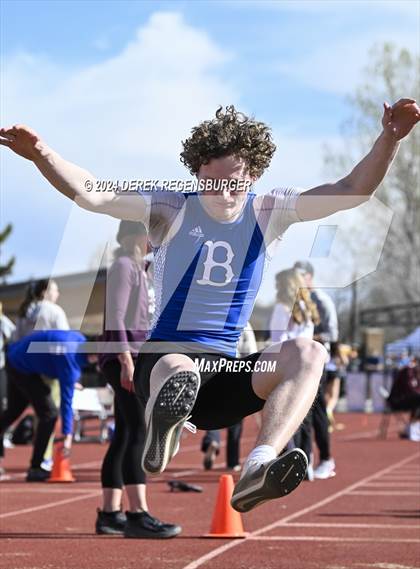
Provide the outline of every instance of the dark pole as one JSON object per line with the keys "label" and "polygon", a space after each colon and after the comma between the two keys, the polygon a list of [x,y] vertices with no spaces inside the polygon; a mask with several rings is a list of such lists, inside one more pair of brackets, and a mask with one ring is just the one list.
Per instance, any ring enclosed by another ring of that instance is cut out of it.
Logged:
{"label": "dark pole", "polygon": [[357,302],[358,304],[357,291],[357,281],[355,275],[351,287],[351,298],[350,321],[350,334],[349,334],[351,345],[355,344],[359,336],[358,331],[358,309]]}

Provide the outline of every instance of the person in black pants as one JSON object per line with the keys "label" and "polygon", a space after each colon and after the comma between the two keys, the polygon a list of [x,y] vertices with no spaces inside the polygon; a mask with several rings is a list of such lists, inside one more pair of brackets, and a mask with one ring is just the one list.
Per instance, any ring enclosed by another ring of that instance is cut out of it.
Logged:
{"label": "person in black pants", "polygon": [[[101,473],[101,481],[103,492],[103,508],[97,510],[96,534],[123,535],[128,538],[171,538],[182,532],[180,526],[162,522],[149,513],[146,497],[146,476],[141,467],[141,461],[145,440],[145,428],[144,409],[133,387],[133,376],[138,348],[145,339],[148,326],[148,310],[149,306],[147,280],[143,258],[143,254],[147,243],[146,230],[142,223],[121,220],[117,240],[121,246],[115,253],[115,259],[108,271],[106,286],[106,305],[102,340],[106,342],[107,352],[101,355],[100,362],[103,374],[114,392],[115,430],[102,464]],[[129,504],[129,510],[124,514],[121,508],[123,487],[126,491]]]}
{"label": "person in black pants", "polygon": [[0,437],[14,421],[16,421],[30,404],[35,410],[38,420],[32,457],[26,480],[30,482],[47,480],[51,473],[41,467],[46,447],[51,436],[58,416],[58,410],[51,396],[51,388],[43,381],[42,376],[58,379],[60,383],[61,401],[60,405],[62,432],[64,439],[64,453],[70,453],[72,442],[73,420],[72,402],[75,386],[81,375],[83,369],[93,356],[82,353],[82,346],[86,341],[85,335],[75,331],[50,330],[34,332],[7,347],[6,363],[9,382],[7,410],[0,415]]}
{"label": "person in black pants", "polygon": [[[5,366],[6,362],[5,350],[7,342],[10,340],[16,328],[14,324],[3,312],[3,306],[1,301],[0,304],[0,416],[7,410],[7,399],[8,383],[7,374]],[[0,457],[4,455],[4,445],[3,436],[0,436]],[[0,466],[0,480],[4,473],[4,472]]]}
{"label": "person in black pants", "polygon": [[[240,471],[240,440],[242,432],[242,420],[241,422],[227,428],[226,464],[228,470]],[[221,436],[220,430],[208,430],[202,440],[201,447],[202,452],[205,453],[203,463],[205,470],[210,470],[213,466],[215,458],[219,453]]]}
{"label": "person in black pants", "polygon": [[[243,427],[243,421],[239,422],[227,428],[226,465],[228,470],[241,471],[240,456],[240,443]],[[208,430],[202,440],[201,445],[201,450],[204,454],[203,465],[206,471],[212,469],[216,457],[219,453],[221,437],[220,430]],[[241,334],[238,342],[237,351],[238,357],[246,356],[257,351],[257,345],[254,331],[249,321]]]}
{"label": "person in black pants", "polygon": [[[314,428],[315,439],[319,452],[319,456],[320,464],[327,462],[334,462],[331,456],[331,451],[329,427],[330,424],[328,418],[324,394],[325,384],[325,380],[322,380],[312,411],[312,421]],[[334,468],[328,477],[334,476]],[[323,478],[323,476],[315,476],[318,477]]]}
{"label": "person in black pants", "polygon": [[[40,374],[25,374],[20,372],[7,364],[8,388],[8,405],[6,410],[1,414],[0,423],[0,432],[3,432],[18,419],[25,409],[30,405],[34,408],[38,421],[30,464],[30,469],[28,472],[27,481],[39,481],[35,474],[42,471],[41,464],[44,459],[44,453],[54,429],[55,424],[58,416],[58,410],[51,397],[50,387],[43,380]],[[0,457],[4,457],[4,451],[2,447],[0,453]]]}

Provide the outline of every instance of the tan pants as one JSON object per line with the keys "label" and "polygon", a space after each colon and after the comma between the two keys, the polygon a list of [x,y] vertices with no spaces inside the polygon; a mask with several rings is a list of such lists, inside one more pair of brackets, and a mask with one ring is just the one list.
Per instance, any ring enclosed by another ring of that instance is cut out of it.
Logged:
{"label": "tan pants", "polygon": [[[42,376],[43,381],[50,387],[51,397],[54,403],[59,410],[60,407],[60,384],[58,379],[52,379]],[[44,454],[44,460],[49,460],[53,458],[53,447],[55,435],[55,432],[53,432],[49,440],[48,445]]]}

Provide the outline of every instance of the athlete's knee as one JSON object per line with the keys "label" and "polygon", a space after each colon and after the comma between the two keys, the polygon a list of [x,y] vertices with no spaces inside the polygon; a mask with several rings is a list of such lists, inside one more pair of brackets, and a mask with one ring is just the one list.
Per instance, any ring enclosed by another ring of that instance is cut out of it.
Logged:
{"label": "athlete's knee", "polygon": [[166,354],[159,359],[152,369],[150,376],[151,383],[165,379],[177,373],[185,371],[192,371],[198,373],[195,363],[191,358],[184,354]]}
{"label": "athlete's knee", "polygon": [[296,348],[298,352],[300,360],[311,367],[318,366],[324,367],[328,357],[328,353],[324,346],[318,342],[310,339],[304,338],[298,338],[294,340]]}

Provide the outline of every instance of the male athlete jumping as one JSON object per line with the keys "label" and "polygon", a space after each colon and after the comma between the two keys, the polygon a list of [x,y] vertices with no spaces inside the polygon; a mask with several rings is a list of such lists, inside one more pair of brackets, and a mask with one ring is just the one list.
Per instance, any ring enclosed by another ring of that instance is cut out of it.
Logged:
{"label": "male athlete jumping", "polygon": [[215,119],[201,123],[183,144],[182,161],[202,185],[197,192],[152,191],[128,192],[95,192],[100,185],[92,174],[65,160],[54,151],[30,128],[20,125],[0,130],[0,143],[33,162],[55,188],[85,209],[143,223],[147,226],[155,257],[156,315],[148,340],[141,348],[135,372],[136,389],[146,406],[147,435],[143,456],[143,468],[151,474],[161,473],[177,451],[182,429],[189,419],[200,429],[216,429],[226,427],[257,411],[262,410],[262,425],[254,448],[245,462],[241,478],[235,487],[231,505],[243,513],[268,500],[286,495],[296,488],[305,475],[307,464],[306,456],[298,449],[279,455],[306,415],[315,397],[326,356],[325,348],[311,340],[299,339],[277,344],[244,358],[235,358],[237,340],[251,313],[266,265],[273,255],[274,247],[289,226],[295,222],[322,218],[340,210],[352,208],[369,199],[388,171],[402,138],[408,134],[420,118],[420,109],[413,99],[402,99],[391,107],[385,103],[381,133],[370,151],[348,175],[335,183],[322,185],[303,192],[292,188],[277,189],[263,195],[254,194],[248,186],[258,179],[269,165],[275,149],[268,126],[240,114],[232,107],[217,110]]}

